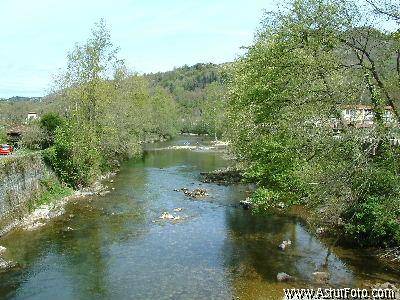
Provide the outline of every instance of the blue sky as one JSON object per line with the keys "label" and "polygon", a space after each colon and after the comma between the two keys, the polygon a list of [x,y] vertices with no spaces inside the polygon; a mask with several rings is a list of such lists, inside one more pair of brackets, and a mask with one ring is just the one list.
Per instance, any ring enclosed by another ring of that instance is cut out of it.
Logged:
{"label": "blue sky", "polygon": [[233,60],[241,52],[240,47],[250,44],[261,17],[263,9],[273,10],[273,1],[263,0],[163,0],[0,0],[0,82],[0,97],[10,97],[15,95],[28,96],[42,96],[49,90],[53,76],[65,65],[66,53],[78,42],[83,42],[89,35],[91,26],[101,18],[105,18],[115,45],[121,47],[120,56],[126,60],[128,65],[133,71],[146,72],[164,71],[186,64],[190,65],[200,62],[210,62],[219,63]]}

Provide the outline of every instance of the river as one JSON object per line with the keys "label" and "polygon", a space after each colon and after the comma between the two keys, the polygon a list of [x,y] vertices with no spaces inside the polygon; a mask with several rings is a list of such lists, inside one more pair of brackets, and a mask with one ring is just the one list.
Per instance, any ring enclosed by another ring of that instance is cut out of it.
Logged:
{"label": "river", "polygon": [[[104,196],[94,196],[74,201],[68,204],[65,215],[39,230],[31,232],[15,231],[0,239],[0,244],[8,248],[8,258],[18,262],[20,268],[0,274],[0,299],[238,299],[282,299],[283,288],[312,286],[312,273],[323,265],[328,251],[327,245],[310,234],[300,221],[292,217],[270,216],[259,216],[238,207],[237,203],[246,197],[247,186],[241,185],[224,186],[202,183],[199,173],[226,166],[231,163],[221,152],[168,149],[169,145],[208,144],[201,137],[181,137],[173,141],[147,146],[143,159],[129,161],[122,165],[118,175],[106,183],[112,191]],[[334,247],[326,266],[331,275],[329,285],[335,287],[357,287],[369,282],[400,282],[400,272],[378,262],[367,250],[363,251]],[[184,187],[190,190],[201,187],[207,189],[210,196],[203,199],[194,199],[174,190]],[[277,272],[285,272],[298,278],[292,283],[276,282]],[[163,212],[181,216],[182,220],[172,221],[159,219]],[[289,238],[293,243],[285,252],[278,250],[278,245]],[[178,212],[173,211],[177,208],[183,208]]]}

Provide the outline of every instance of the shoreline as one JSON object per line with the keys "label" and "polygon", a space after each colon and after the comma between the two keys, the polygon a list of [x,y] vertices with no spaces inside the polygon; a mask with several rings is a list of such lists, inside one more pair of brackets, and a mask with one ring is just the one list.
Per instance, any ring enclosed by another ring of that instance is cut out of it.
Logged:
{"label": "shoreline", "polygon": [[[30,212],[25,215],[21,218],[10,222],[3,228],[0,228],[0,239],[9,233],[14,230],[21,229],[27,231],[33,231],[47,225],[52,220],[63,215],[65,212],[65,206],[73,200],[95,195],[104,195],[109,192],[108,187],[103,185],[102,182],[115,176],[119,171],[118,167],[116,170],[105,173],[99,176],[97,180],[90,186],[78,190],[74,190],[71,195],[54,199],[50,203],[37,206]],[[158,137],[147,141],[140,142],[140,144],[152,144],[156,142],[162,142],[168,140],[162,137]]]}
{"label": "shoreline", "polygon": [[[400,247],[390,247],[386,248],[372,247],[365,248],[359,247],[355,244],[347,243],[338,243],[337,240],[340,236],[333,234],[325,227],[321,226],[319,227],[314,225],[311,218],[311,211],[304,205],[300,204],[289,206],[287,206],[282,203],[277,203],[276,206],[272,207],[264,213],[259,213],[264,215],[269,214],[279,216],[295,218],[305,225],[310,234],[327,244],[328,247],[332,248],[337,247],[348,248],[352,250],[360,249],[369,250],[372,252],[372,256],[389,268],[396,269],[400,268]],[[220,185],[234,185],[240,183],[243,178],[241,172],[244,171],[234,167],[227,167],[229,168],[215,170],[210,172],[204,172],[200,174],[203,178],[203,182],[219,184]],[[254,205],[249,198],[247,198],[238,203],[243,209],[253,209]]]}
{"label": "shoreline", "polygon": [[73,200],[80,199],[95,195],[103,195],[109,192],[106,185],[105,187],[102,182],[115,176],[118,172],[109,172],[102,175],[89,187],[74,191],[71,195],[55,199],[50,203],[37,206],[30,212],[20,219],[13,221],[0,230],[0,239],[14,230],[34,231],[47,225],[52,220],[63,215],[64,215],[66,205]]}

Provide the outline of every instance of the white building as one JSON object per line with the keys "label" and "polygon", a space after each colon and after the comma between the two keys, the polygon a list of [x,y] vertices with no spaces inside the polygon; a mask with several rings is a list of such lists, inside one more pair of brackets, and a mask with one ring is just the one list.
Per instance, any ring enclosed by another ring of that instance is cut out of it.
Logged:
{"label": "white building", "polygon": [[[375,114],[373,110],[372,106],[358,104],[360,105],[347,105],[341,108],[341,117],[343,125],[353,126],[357,128],[364,128],[373,126],[374,122]],[[395,119],[392,107],[386,106],[383,115],[383,120],[385,124],[393,123]]]}
{"label": "white building", "polygon": [[38,116],[36,112],[28,112],[27,119],[26,117],[26,122],[34,121],[34,120],[38,119]]}

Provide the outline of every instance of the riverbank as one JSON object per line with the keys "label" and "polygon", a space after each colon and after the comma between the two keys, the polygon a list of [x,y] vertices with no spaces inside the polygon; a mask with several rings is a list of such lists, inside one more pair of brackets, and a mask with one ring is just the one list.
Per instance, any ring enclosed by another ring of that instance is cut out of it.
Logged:
{"label": "riverbank", "polygon": [[[58,178],[51,168],[46,164],[41,151],[30,151],[22,155],[6,157],[0,161],[0,238],[15,229],[19,229],[31,231],[42,227],[51,220],[60,216],[64,213],[64,208],[66,204],[75,199],[96,195],[104,195],[110,192],[107,187],[102,185],[103,181],[115,176],[117,171],[109,172],[99,176],[90,186],[75,190],[70,188]],[[144,141],[140,142],[141,145],[167,141],[167,138],[160,136],[153,136]],[[119,162],[116,167],[120,166]]]}
{"label": "riverbank", "polygon": [[[251,196],[242,200],[238,203],[245,209],[249,209],[258,214],[271,214],[279,216],[287,216],[295,218],[299,220],[307,227],[309,231],[332,247],[336,247],[337,244],[359,250],[360,246],[353,243],[347,243],[340,239],[340,232],[334,228],[330,228],[324,227],[316,223],[316,219],[315,212],[305,205],[298,204],[296,205],[287,205],[282,202],[277,203],[266,210],[259,210],[256,203],[253,202]],[[208,183],[214,183],[218,184],[229,185],[241,183],[244,179],[242,174],[243,170],[233,166],[227,168],[215,170],[210,172],[204,172],[200,173],[203,179],[202,181]],[[400,247],[390,247],[386,248],[370,247],[368,248],[381,263],[391,268],[400,268]],[[253,193],[256,188],[254,185]]]}
{"label": "riverbank", "polygon": [[29,212],[20,218],[13,221],[0,229],[0,237],[1,237],[16,229],[30,231],[36,230],[46,225],[49,221],[61,216],[65,213],[65,207],[70,201],[96,195],[104,195],[110,192],[107,186],[103,186],[102,182],[116,175],[116,172],[110,172],[104,175],[103,175],[91,186],[75,191],[65,187],[57,193],[50,195],[50,197],[44,201],[42,200],[45,195],[41,195]]}
{"label": "riverbank", "polygon": [[[19,219],[14,220],[2,228],[0,230],[0,238],[1,238],[12,232],[17,230],[30,232],[38,230],[46,226],[50,222],[64,215],[66,211],[65,208],[72,201],[96,195],[103,196],[110,192],[107,186],[103,186],[102,182],[116,175],[116,172],[109,172],[109,173],[102,175],[92,186],[76,191],[66,188],[60,189],[57,193],[49,195],[42,194],[39,200],[29,213],[23,216]],[[11,260],[7,260],[4,256],[7,250],[7,249],[0,244],[0,273],[19,267],[18,263]],[[66,230],[73,230],[68,226]],[[44,202],[43,197],[47,197]],[[42,204],[38,203],[45,202]]]}

